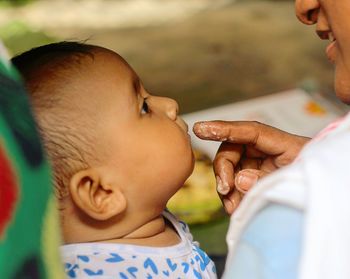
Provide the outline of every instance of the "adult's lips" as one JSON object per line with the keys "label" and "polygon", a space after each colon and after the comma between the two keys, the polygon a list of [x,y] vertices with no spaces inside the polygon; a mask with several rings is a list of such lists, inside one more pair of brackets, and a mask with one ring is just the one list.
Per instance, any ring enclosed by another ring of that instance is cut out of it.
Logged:
{"label": "adult's lips", "polygon": [[326,51],[327,58],[328,58],[330,62],[335,63],[336,57],[336,52],[337,42],[338,41],[334,40],[327,46]]}
{"label": "adult's lips", "polygon": [[337,42],[335,37],[332,31],[330,30],[316,30],[317,35],[323,40],[329,40],[330,42],[331,43],[327,46],[326,51],[327,58],[333,63],[335,62],[336,56],[336,52]]}

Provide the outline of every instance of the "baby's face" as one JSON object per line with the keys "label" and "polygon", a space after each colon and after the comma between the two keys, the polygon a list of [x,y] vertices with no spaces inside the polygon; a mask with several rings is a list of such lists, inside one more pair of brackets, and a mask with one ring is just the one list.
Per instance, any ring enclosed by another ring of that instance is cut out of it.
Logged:
{"label": "baby's face", "polygon": [[146,91],[138,77],[128,64],[115,53],[104,50],[98,52],[92,62],[88,62],[83,78],[86,86],[81,95],[81,101],[90,106],[89,110],[96,112],[98,126],[95,132],[99,133],[98,137],[97,148],[104,156],[101,168],[107,170],[108,176],[104,178],[120,186],[129,200],[127,205],[142,208],[159,208],[164,207],[167,201],[183,184],[193,170],[194,161],[187,124],[178,115],[178,104],[172,99],[152,95]]}

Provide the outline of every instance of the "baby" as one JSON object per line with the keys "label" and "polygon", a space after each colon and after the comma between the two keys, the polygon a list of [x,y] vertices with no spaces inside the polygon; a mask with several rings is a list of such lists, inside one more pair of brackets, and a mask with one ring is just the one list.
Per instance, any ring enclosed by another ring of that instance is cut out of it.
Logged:
{"label": "baby", "polygon": [[174,100],[149,94],[137,75],[124,59],[114,52],[101,47],[73,42],[61,42],[35,48],[12,59],[14,64],[23,76],[28,90],[36,119],[53,169],[55,191],[58,199],[64,245],[61,250],[67,276],[71,278],[150,278],[217,278],[214,264],[193,240],[186,224],[177,220],[166,208],[167,201],[180,189],[193,170],[194,161],[187,124],[178,116],[178,105]]}

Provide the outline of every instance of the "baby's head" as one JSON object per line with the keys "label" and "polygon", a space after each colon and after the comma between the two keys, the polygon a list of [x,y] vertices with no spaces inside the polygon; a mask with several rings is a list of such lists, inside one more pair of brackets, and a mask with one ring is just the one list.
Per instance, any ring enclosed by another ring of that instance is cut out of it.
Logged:
{"label": "baby's head", "polygon": [[24,78],[41,135],[53,168],[55,189],[66,219],[70,218],[70,214],[77,214],[82,222],[87,226],[96,226],[100,223],[114,224],[129,216],[133,216],[136,223],[143,218],[152,218],[163,210],[168,200],[182,185],[193,170],[193,158],[187,125],[178,115],[178,105],[173,99],[151,95],[146,91],[137,75],[122,57],[110,50],[96,46],[71,42],[62,42],[36,48],[14,58],[13,62]]}

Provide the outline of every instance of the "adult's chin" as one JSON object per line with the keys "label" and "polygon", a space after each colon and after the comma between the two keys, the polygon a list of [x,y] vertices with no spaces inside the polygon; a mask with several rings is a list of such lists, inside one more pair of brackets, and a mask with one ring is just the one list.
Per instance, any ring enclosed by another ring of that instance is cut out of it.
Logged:
{"label": "adult's chin", "polygon": [[336,67],[335,74],[335,91],[336,95],[340,101],[341,100],[344,103],[350,105],[350,69],[345,71],[345,67]]}

